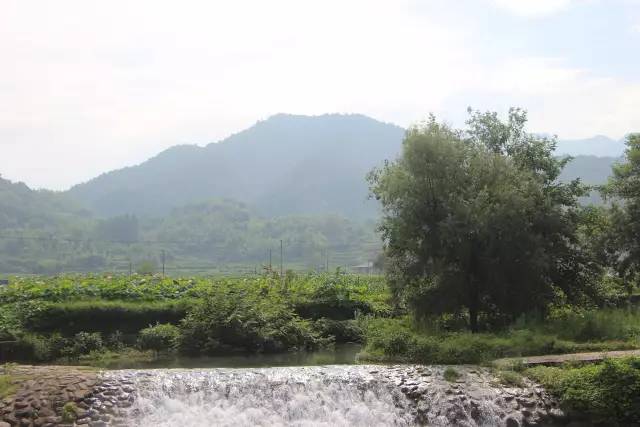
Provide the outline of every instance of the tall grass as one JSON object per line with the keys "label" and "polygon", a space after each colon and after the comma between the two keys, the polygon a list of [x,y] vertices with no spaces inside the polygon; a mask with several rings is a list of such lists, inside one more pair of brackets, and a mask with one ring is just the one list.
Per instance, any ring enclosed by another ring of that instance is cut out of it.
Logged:
{"label": "tall grass", "polygon": [[416,327],[410,318],[392,319],[369,318],[361,321],[365,332],[366,348],[360,359],[366,360],[391,361],[408,361],[424,363],[449,364],[481,363],[504,357],[517,357],[534,355],[559,354],[592,351],[607,351],[640,348],[640,311],[620,309],[568,314],[548,321],[522,319],[510,329],[496,333],[483,333],[473,334],[466,332],[433,333],[423,328]]}
{"label": "tall grass", "polygon": [[512,328],[518,330],[532,330],[538,333],[553,334],[562,339],[584,342],[610,340],[638,340],[640,336],[640,308],[635,307],[608,309],[581,311],[569,310],[557,313],[544,320],[535,317],[527,319],[524,315]]}

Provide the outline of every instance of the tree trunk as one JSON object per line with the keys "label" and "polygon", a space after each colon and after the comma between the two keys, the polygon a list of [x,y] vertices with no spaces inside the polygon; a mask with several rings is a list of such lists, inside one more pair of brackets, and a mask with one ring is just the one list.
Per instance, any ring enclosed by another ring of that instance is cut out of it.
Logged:
{"label": "tree trunk", "polygon": [[472,333],[477,333],[478,331],[478,315],[477,304],[471,303],[469,309],[469,313],[470,329]]}
{"label": "tree trunk", "polygon": [[479,289],[478,282],[475,278],[473,274],[469,274],[468,278],[469,282],[468,284],[469,288],[469,300],[468,304],[469,314],[469,323],[470,329],[472,333],[477,333],[479,328],[478,327],[479,303]]}
{"label": "tree trunk", "polygon": [[479,283],[477,274],[479,270],[477,255],[477,243],[474,239],[470,246],[469,263],[467,272],[468,284],[468,292],[469,325],[472,333],[477,333],[479,328],[478,329],[479,299]]}

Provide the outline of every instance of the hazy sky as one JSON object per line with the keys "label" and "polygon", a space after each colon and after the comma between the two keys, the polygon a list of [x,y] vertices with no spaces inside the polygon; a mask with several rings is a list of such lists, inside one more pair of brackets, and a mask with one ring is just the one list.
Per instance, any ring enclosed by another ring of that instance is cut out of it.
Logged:
{"label": "hazy sky", "polygon": [[405,126],[433,112],[454,124],[462,124],[467,106],[503,111],[512,104],[529,109],[531,130],[558,134],[562,138],[579,138],[602,134],[617,138],[640,127],[640,0],[269,0],[191,1],[3,0],[0,10],[0,174],[36,187],[62,189],[111,169],[140,162],[173,144],[214,142],[275,113],[318,114],[329,112],[356,112]]}

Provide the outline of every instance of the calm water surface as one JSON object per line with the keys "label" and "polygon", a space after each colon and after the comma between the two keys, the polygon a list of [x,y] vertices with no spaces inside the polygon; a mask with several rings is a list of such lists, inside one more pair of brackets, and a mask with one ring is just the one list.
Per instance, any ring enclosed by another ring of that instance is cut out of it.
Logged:
{"label": "calm water surface", "polygon": [[299,366],[340,365],[351,365],[356,363],[356,356],[362,348],[362,344],[338,344],[332,349],[327,349],[311,352],[295,352],[276,354],[260,354],[205,357],[194,358],[190,357],[161,358],[156,360],[143,362],[137,361],[120,361],[108,367],[112,369],[146,369],[163,368],[170,369],[211,368],[249,368],[272,367]]}

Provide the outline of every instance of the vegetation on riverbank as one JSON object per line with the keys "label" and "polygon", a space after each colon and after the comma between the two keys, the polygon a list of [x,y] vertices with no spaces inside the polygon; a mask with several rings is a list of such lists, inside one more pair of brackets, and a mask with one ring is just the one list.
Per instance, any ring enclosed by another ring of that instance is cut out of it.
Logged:
{"label": "vegetation on riverbank", "polygon": [[626,350],[640,347],[640,309],[609,309],[576,313],[568,313],[562,318],[528,322],[524,320],[503,330],[474,334],[464,330],[450,331],[435,330],[435,325],[418,325],[409,318],[371,319],[365,322],[366,346],[360,360],[412,362],[431,364],[472,364],[487,363],[498,358],[597,351]]}
{"label": "vegetation on riverbank", "polygon": [[118,359],[118,354],[125,353],[142,360],[148,359],[150,353],[155,356],[176,353],[190,355],[213,355],[235,353],[265,353],[298,350],[309,350],[339,342],[353,342],[362,340],[362,330],[355,318],[361,315],[386,316],[391,315],[390,294],[383,279],[375,276],[360,277],[335,274],[297,276],[291,273],[281,280],[275,273],[253,278],[220,278],[166,279],[156,276],[113,277],[109,276],[69,276],[50,278],[16,278],[0,292],[0,331],[4,341],[2,354],[5,358],[33,362],[60,361],[103,365]]}
{"label": "vegetation on riverbank", "polygon": [[625,425],[640,422],[640,358],[629,358],[625,359],[605,359],[602,363],[590,365],[578,366],[550,367],[540,366],[525,370],[523,374],[532,378],[541,383],[559,399],[563,407],[569,408],[577,413],[591,416],[594,420],[608,424],[616,421]]}
{"label": "vegetation on riverbank", "polygon": [[12,393],[14,389],[14,386],[12,381],[12,377],[8,375],[0,375],[0,399],[1,399]]}

